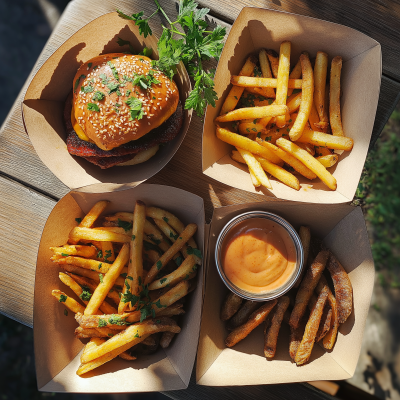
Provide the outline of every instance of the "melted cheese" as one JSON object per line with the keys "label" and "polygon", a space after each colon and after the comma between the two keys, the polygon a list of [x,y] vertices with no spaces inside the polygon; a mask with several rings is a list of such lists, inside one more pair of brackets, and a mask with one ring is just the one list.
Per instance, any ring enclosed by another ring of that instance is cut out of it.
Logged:
{"label": "melted cheese", "polygon": [[75,118],[74,106],[72,106],[71,115],[71,120],[72,126],[76,133],[80,139],[85,141],[92,142],[89,138],[85,133],[81,127],[77,122]]}

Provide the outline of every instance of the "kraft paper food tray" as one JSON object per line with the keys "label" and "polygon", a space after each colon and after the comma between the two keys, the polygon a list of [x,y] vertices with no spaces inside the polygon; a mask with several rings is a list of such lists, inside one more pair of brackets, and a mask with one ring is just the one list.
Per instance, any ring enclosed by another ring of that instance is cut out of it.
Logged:
{"label": "kraft paper food tray", "polygon": [[76,371],[80,363],[80,355],[83,345],[74,335],[74,329],[78,326],[71,311],[65,316],[63,312],[65,307],[62,303],[57,302],[51,294],[52,289],[59,289],[76,298],[72,291],[57,278],[60,270],[50,259],[52,253],[48,247],[66,244],[69,232],[76,224],[75,218],[84,216],[98,200],[111,200],[105,213],[114,213],[118,211],[133,211],[135,201],[139,199],[150,205],[161,207],[173,213],[186,224],[193,222],[197,224],[198,230],[195,235],[196,242],[204,255],[204,239],[205,229],[203,200],[199,197],[183,190],[167,186],[143,184],[132,189],[115,192],[109,191],[111,185],[102,185],[93,192],[93,187],[86,188],[81,191],[72,191],[59,201],[48,218],[42,236],[38,253],[34,299],[34,344],[37,379],[39,390],[49,392],[138,392],[174,390],[187,388],[194,363],[197,348],[202,305],[203,267],[196,276],[197,284],[195,291],[190,294],[185,306],[185,313],[180,320],[179,324],[182,330],[174,339],[170,347],[164,350],[160,348],[155,354],[142,357],[132,362],[116,358],[83,377],[76,376]]}
{"label": "kraft paper food tray", "polygon": [[[282,201],[272,202],[256,203],[224,207],[215,210],[210,226],[204,299],[196,369],[197,384],[213,386],[256,385],[322,380],[337,380],[350,378],[354,373],[359,356],[364,328],[370,304],[374,281],[374,266],[363,215],[360,207],[355,208],[346,204],[323,205]],[[348,273],[353,287],[354,309],[347,321],[340,326],[337,340],[333,349],[326,352],[319,344],[315,343],[309,363],[298,368],[289,355],[289,328],[283,321],[279,335],[276,356],[271,360],[267,360],[263,352],[264,346],[263,323],[233,348],[227,348],[224,342],[229,332],[225,328],[225,324],[219,320],[220,310],[227,290],[219,276],[215,265],[214,254],[217,237],[225,224],[235,216],[251,210],[260,210],[274,212],[286,219],[297,229],[302,225],[310,226],[312,235],[323,239],[324,243],[335,255]]]}
{"label": "kraft paper food tray", "polygon": [[[73,79],[78,68],[81,64],[92,58],[101,54],[129,51],[128,46],[120,47],[116,41],[119,37],[125,40],[129,40],[138,52],[145,46],[153,50],[153,55],[157,56],[157,39],[153,36],[144,37],[139,35],[138,27],[133,22],[120,18],[116,12],[101,16],[88,24],[78,31],[54,52],[39,70],[28,87],[22,106],[24,124],[30,139],[38,155],[44,164],[66,185],[72,189],[98,183],[112,183],[120,186],[126,183],[138,184],[154,175],[166,165],[178,149],[186,134],[190,123],[192,111],[184,110],[184,121],[180,132],[175,139],[159,149],[156,155],[146,162],[135,166],[115,167],[103,170],[80,157],[73,156],[68,153],[66,143],[66,134],[63,117],[64,103],[73,86]],[[178,67],[178,72],[174,77],[179,89],[182,105],[191,90],[191,84],[185,68],[182,63]]]}
{"label": "kraft paper food tray", "polygon": [[[258,8],[244,7],[232,27],[222,53],[215,76],[215,89],[219,98],[215,108],[208,107],[204,124],[202,151],[202,163],[203,173],[219,181],[236,188],[288,200],[317,203],[343,203],[352,201],[360,178],[367,153],[373,128],[380,88],[381,76],[381,48],[378,42],[355,30],[344,26],[300,15]],[[354,147],[351,152],[344,152],[335,166],[328,169],[337,180],[337,191],[331,191],[318,178],[312,181],[299,177],[301,189],[297,191],[288,187],[274,178],[271,179],[272,190],[254,188],[249,177],[247,166],[234,161],[229,157],[233,146],[227,144],[218,139],[215,134],[216,128],[213,121],[219,115],[221,107],[231,87],[230,77],[239,73],[247,57],[263,48],[273,49],[279,53],[280,43],[286,40],[292,41],[291,66],[295,65],[302,51],[307,51],[313,59],[318,51],[325,51],[329,56],[329,65],[334,56],[339,55],[343,56],[343,63],[341,85],[343,94],[341,99],[342,119],[345,134],[354,140]]]}

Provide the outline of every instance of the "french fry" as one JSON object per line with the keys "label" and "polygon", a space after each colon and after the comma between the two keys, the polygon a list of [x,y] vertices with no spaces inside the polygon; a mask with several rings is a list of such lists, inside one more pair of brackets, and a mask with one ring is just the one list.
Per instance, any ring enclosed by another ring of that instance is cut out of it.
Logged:
{"label": "french fry", "polygon": [[252,183],[255,187],[259,187],[261,186],[261,182],[258,179],[249,168],[249,172]]}
{"label": "french fry", "polygon": [[310,155],[314,156],[315,152],[314,146],[308,143],[302,143],[298,141],[297,141],[293,143],[295,143],[295,144],[304,150],[307,151]]}
{"label": "french fry", "polygon": [[331,135],[321,132],[313,131],[307,126],[301,136],[297,141],[304,143],[310,143],[314,145],[326,147],[332,149],[343,150],[348,151],[352,149],[354,143],[353,139],[347,137],[341,136],[335,136]]}
{"label": "french fry", "polygon": [[257,139],[257,143],[261,145],[269,150],[274,153],[278,157],[292,167],[299,173],[309,179],[314,179],[318,176],[303,164],[303,163],[291,154],[272,144],[268,142],[264,141],[263,142]]}
{"label": "french fry", "polygon": [[72,256],[60,258],[52,260],[60,265],[68,264],[94,271],[104,274],[108,272],[110,268],[110,264],[95,260]]}
{"label": "french fry", "polygon": [[154,279],[158,272],[165,267],[165,266],[172,258],[177,252],[181,250],[183,246],[188,240],[188,239],[194,235],[197,229],[197,224],[189,224],[173,244],[160,258],[151,268],[147,274],[145,278],[144,284],[150,284]]}
{"label": "french fry", "polygon": [[325,103],[325,98],[326,82],[328,63],[328,55],[324,52],[318,50],[316,57],[314,69],[314,101],[315,107],[319,117],[320,124],[327,126],[328,122],[327,113],[327,106]]}
{"label": "french fry", "polygon": [[[318,330],[316,336],[315,341],[318,342],[325,336],[330,329],[332,316],[332,310],[329,304],[327,303],[326,302],[323,312]],[[317,302],[317,297],[313,294],[308,305],[308,307],[311,313]],[[322,281],[320,280],[319,284]],[[316,291],[319,293],[317,289]],[[322,274],[321,279],[323,276]],[[322,286],[321,291],[323,288]]]}
{"label": "french fry", "polygon": [[[289,76],[289,79],[300,79],[302,75],[302,70],[301,63],[300,59],[299,59]],[[291,96],[293,92],[294,89],[292,88],[288,88],[288,91],[287,96]]]}
{"label": "french fry", "polygon": [[115,233],[110,231],[97,229],[93,229],[82,227],[76,227],[71,230],[69,237],[70,239],[79,242],[79,240],[88,240],[90,241],[95,240],[100,242],[105,241],[121,243],[130,243],[130,236],[128,235]]}
{"label": "french fry", "polygon": [[295,361],[297,365],[302,365],[308,361],[312,351],[324,308],[327,299],[328,293],[328,287],[326,286],[321,292],[318,297],[317,302],[311,313],[304,332],[303,338],[299,346],[295,357]]}
{"label": "french fry", "polygon": [[274,77],[276,78],[278,77],[279,61],[279,57],[277,53],[273,50],[271,49],[266,50],[267,56],[270,62],[272,72]]}
{"label": "french fry", "polygon": [[123,268],[129,259],[129,245],[125,243],[113,264],[111,266],[107,274],[101,279],[99,284],[96,288],[84,312],[85,315],[90,315],[96,313],[102,303],[105,299],[108,293],[112,288],[116,280],[120,274]]}
{"label": "french fry", "polygon": [[314,146],[316,152],[315,157],[320,157],[330,155],[332,155],[332,151],[327,148],[323,146]]}
{"label": "french fry", "polygon": [[72,298],[68,296],[63,292],[59,290],[52,290],[52,294],[60,303],[64,303],[67,308],[76,314],[79,313],[83,313],[85,309],[85,307],[84,307],[75,300]]}
{"label": "french fry", "polygon": [[286,296],[281,296],[276,305],[272,319],[271,324],[268,329],[264,329],[264,354],[266,358],[273,358],[275,354],[276,350],[278,337],[282,321],[283,321],[284,314],[289,306],[291,300]]}
{"label": "french fry", "polygon": [[[120,359],[121,358],[128,361],[133,361],[137,359],[136,357],[131,355],[126,351],[119,354]],[[117,164],[117,166],[119,165],[121,164]]]}
{"label": "french fry", "polygon": [[175,316],[185,314],[185,310],[181,307],[184,305],[174,303],[174,304],[159,311],[157,315],[160,316]]}
{"label": "french fry", "polygon": [[[238,86],[233,86],[231,89],[222,106],[220,114],[222,115],[234,110],[245,88],[236,87]],[[253,72],[256,65],[257,60],[254,56],[250,56],[246,61],[239,74],[241,76],[251,76]]]}
{"label": "french fry", "polygon": [[160,340],[160,345],[163,349],[168,348],[172,340],[176,334],[174,332],[170,332],[166,331],[168,332],[163,332],[161,337]]}
{"label": "french fry", "polygon": [[225,341],[225,345],[228,347],[232,347],[249,335],[251,331],[252,331],[264,321],[275,306],[277,302],[276,299],[267,302],[251,314],[247,322],[233,330],[228,336]]}
{"label": "french fry", "polygon": [[113,336],[119,333],[122,330],[112,329],[107,327],[97,328],[83,328],[79,326],[75,329],[75,336],[82,339],[89,338],[108,338]]}
{"label": "french fry", "polygon": [[285,115],[288,110],[286,105],[281,106],[275,105],[269,105],[271,106],[258,107],[254,107],[242,108],[234,110],[216,118],[215,121],[218,122],[225,122],[241,120],[246,119],[250,119],[269,117],[274,117],[280,115]]}
{"label": "french fry", "polygon": [[[279,63],[277,81],[276,99],[275,102],[276,105],[286,105],[288,87],[290,67],[291,42],[287,41],[281,42],[280,48]],[[286,119],[284,115],[276,117],[276,125],[282,129],[286,124]]]}
{"label": "french fry", "polygon": [[307,53],[303,53],[300,57],[302,68],[302,99],[297,118],[290,131],[289,134],[291,140],[295,141],[301,136],[305,126],[309,118],[313,101],[314,82],[313,75],[313,70]]}
{"label": "french fry", "polygon": [[85,305],[89,302],[88,301],[84,295],[83,297],[84,292],[82,288],[73,278],[66,274],[60,271],[59,275],[59,279],[75,293],[81,300]]}
{"label": "french fry", "polygon": [[338,319],[341,324],[345,322],[350,315],[352,311],[353,305],[353,292],[352,285],[347,273],[343,267],[333,254],[331,252],[327,266],[327,268],[332,278],[334,286],[336,298],[338,314]]}
{"label": "french fry", "polygon": [[[323,338],[323,344],[324,348],[328,349],[332,349],[335,343],[339,326],[339,320],[337,304],[335,297],[329,289],[328,296],[328,301],[332,312],[330,329],[327,333]],[[320,293],[324,286],[328,286],[327,282],[323,274],[316,288],[317,292]]]}
{"label": "french fry", "polygon": [[171,273],[165,276],[158,280],[153,281],[149,286],[149,290],[155,290],[160,289],[167,286],[167,285],[172,286],[180,282],[185,279],[188,279],[192,275],[196,273],[197,267],[194,256],[190,254],[177,269]]}
{"label": "french fry", "polygon": [[106,327],[110,329],[125,329],[125,327],[131,323],[138,322],[140,319],[140,311],[135,311],[130,313],[116,314],[106,314],[100,315],[96,314],[90,315],[85,315],[82,313],[76,313],[75,319],[80,326],[85,329],[96,329],[100,327]]}
{"label": "french fry", "polygon": [[229,291],[224,301],[221,309],[220,316],[221,321],[226,321],[228,320],[237,312],[243,301],[243,299],[234,293]]}
{"label": "french fry", "polygon": [[330,80],[330,93],[329,112],[330,124],[333,136],[345,136],[343,130],[341,118],[340,97],[341,89],[341,85],[340,81],[341,77],[342,61],[342,57],[336,56],[332,61],[331,65]]}
{"label": "french fry", "polygon": [[302,92],[291,95],[287,100],[287,105],[289,112],[289,114],[291,114],[298,110],[301,104]]}
{"label": "french fry", "polygon": [[260,156],[275,164],[279,165],[283,165],[282,160],[270,150],[251,140],[242,136],[232,132],[223,128],[217,127],[216,133],[218,138],[225,142],[230,144],[236,147],[247,150],[253,154]]}
{"label": "french fry", "polygon": [[105,262],[112,262],[115,260],[115,256],[113,247],[111,242],[101,242],[102,249],[103,259]]}
{"label": "french fry", "polygon": [[319,127],[320,121],[318,113],[314,103],[312,103],[311,108],[310,114],[308,120],[309,123],[313,131],[319,131],[320,129]]}
{"label": "french fry", "polygon": [[329,154],[331,155],[327,155],[318,157],[315,158],[326,168],[327,168],[331,167],[337,163],[338,159],[338,155],[336,154]]}
{"label": "french fry", "polygon": [[311,266],[307,270],[296,295],[295,304],[291,314],[289,323],[291,327],[295,329],[298,327],[300,319],[301,319],[305,312],[309,301],[315,288],[316,287],[325,267],[328,260],[329,254],[328,250],[321,250],[318,254]]}
{"label": "french fry", "polygon": [[283,138],[279,138],[276,142],[276,145],[292,155],[304,164],[313,172],[332,190],[336,190],[337,186],[336,180],[326,169],[322,164],[309,154],[309,153],[293,143]]}
{"label": "french fry", "polygon": [[[268,59],[267,53],[263,48],[259,53],[259,59],[260,67],[262,74],[264,78],[272,78],[272,74]],[[271,98],[275,98],[275,91],[271,88],[267,88],[265,89],[266,93],[266,97]]]}
{"label": "french fry", "polygon": [[109,361],[128,349],[142,341],[152,334],[165,331],[172,331],[176,333],[180,333],[180,329],[174,321],[164,317],[157,323],[151,320],[131,326],[119,334],[111,338],[94,349],[89,350],[82,358],[82,363],[78,369],[77,374],[81,375]]}
{"label": "french fry", "polygon": [[290,327],[290,336],[289,351],[290,357],[294,360],[296,356],[297,351],[302,340],[303,336],[305,330],[306,322],[305,318],[302,318],[297,328]]}
{"label": "french fry", "polygon": [[250,152],[237,147],[237,149],[240,154],[248,166],[249,169],[252,173],[262,185],[268,189],[272,189],[272,187],[269,180],[262,167],[259,161]]}
{"label": "french fry", "polygon": [[[230,80],[231,84],[235,85],[235,86],[247,88],[248,87],[273,88],[277,88],[278,80],[274,78],[250,77],[241,76],[237,76],[233,75]],[[297,89],[302,89],[303,81],[302,79],[288,79],[288,88]]]}
{"label": "french fry", "polygon": [[227,328],[230,330],[232,330],[246,322],[251,314],[260,306],[260,303],[255,301],[248,300],[243,303],[239,309],[233,316],[229,321]]}
{"label": "french fry", "polygon": [[96,248],[92,246],[74,245],[63,245],[65,246],[57,247],[50,247],[50,251],[51,249],[55,255],[64,256],[62,257],[71,256],[78,256],[88,258],[95,257],[95,256],[97,252]]}

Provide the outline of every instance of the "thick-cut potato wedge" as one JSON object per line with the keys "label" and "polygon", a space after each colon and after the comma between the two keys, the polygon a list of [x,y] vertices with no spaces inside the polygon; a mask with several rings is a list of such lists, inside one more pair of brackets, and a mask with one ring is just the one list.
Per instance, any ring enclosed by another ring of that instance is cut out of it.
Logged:
{"label": "thick-cut potato wedge", "polygon": [[331,65],[330,80],[330,95],[329,110],[330,124],[333,136],[345,136],[343,130],[341,118],[340,98],[341,90],[341,85],[340,81],[341,77],[342,61],[342,57],[336,56],[332,61]]}
{"label": "thick-cut potato wedge", "polygon": [[260,156],[275,164],[280,165],[284,165],[281,159],[271,151],[262,146],[254,141],[232,132],[223,128],[217,127],[216,133],[218,138],[225,142],[230,144],[236,147],[247,150],[253,154]]}
{"label": "thick-cut potato wedge", "polygon": [[282,160],[295,169],[299,173],[309,179],[314,179],[318,176],[303,164],[303,163],[291,154],[274,145],[271,143],[264,141],[263,142],[257,139],[257,143],[258,143],[269,150]]}
{"label": "thick-cut potato wedge", "polygon": [[271,323],[269,327],[266,326],[264,332],[264,354],[266,358],[270,358],[274,357],[276,350],[278,337],[282,321],[285,313],[290,304],[290,300],[288,296],[283,296],[279,298],[272,317]]}
{"label": "thick-cut potato wedge", "polygon": [[237,312],[243,301],[243,298],[239,297],[239,296],[232,292],[229,292],[226,297],[223,303],[220,314],[220,318],[223,322],[228,320]]}
{"label": "thick-cut potato wedge", "polygon": [[260,302],[253,301],[249,300],[247,300],[242,304],[240,308],[233,316],[229,321],[227,328],[230,330],[232,330],[246,322],[251,314],[260,306]]}
{"label": "thick-cut potato wedge", "polygon": [[[273,78],[249,77],[235,76],[231,76],[231,83],[236,86],[243,87],[251,87],[272,88],[277,88],[278,80]],[[303,81],[302,79],[288,79],[288,88],[297,89],[302,89]]]}
{"label": "thick-cut potato wedge", "polygon": [[349,151],[353,148],[354,141],[350,138],[342,136],[335,136],[331,135],[321,132],[313,131],[306,126],[302,135],[297,141],[304,143],[310,143],[314,145],[326,147],[332,149],[342,150]]}
{"label": "thick-cut potato wedge", "polygon": [[129,245],[125,243],[113,264],[111,265],[110,269],[100,282],[93,294],[84,312],[85,315],[91,315],[97,312],[97,311],[107,296],[108,293],[112,288],[116,280],[119,276],[123,268],[129,259]]}
{"label": "thick-cut potato wedge", "polygon": [[[302,75],[302,70],[301,63],[300,59],[299,59],[289,76],[289,79],[300,79]],[[291,96],[293,92],[294,89],[292,88],[288,88],[288,91],[287,96]]]}
{"label": "thick-cut potato wedge", "polygon": [[314,69],[314,86],[315,84],[314,93],[314,102],[319,118],[321,124],[328,125],[327,110],[327,106],[325,102],[326,79],[327,75],[328,61],[328,55],[324,52],[318,50],[316,57]]}
{"label": "thick-cut potato wedge", "polygon": [[353,305],[353,291],[351,282],[348,275],[343,267],[333,254],[331,252],[327,266],[329,272],[332,278],[334,286],[336,299],[337,303],[338,315],[339,323],[344,323],[350,315],[352,311]]}
{"label": "thick-cut potato wedge", "polygon": [[[291,41],[283,41],[280,46],[280,50],[278,71],[277,84],[276,96],[275,105],[286,105],[288,87],[290,66]],[[282,129],[286,124],[286,120],[285,116],[276,116],[276,125]]]}
{"label": "thick-cut potato wedge", "polygon": [[261,184],[263,186],[267,188],[268,189],[272,189],[272,188],[271,184],[260,163],[255,157],[253,154],[246,150],[237,147],[237,149],[240,154],[248,166],[249,169],[256,178]]}
{"label": "thick-cut potato wedge", "polygon": [[270,49],[268,49],[267,51],[266,49],[267,56],[270,62],[272,72],[274,77],[277,78],[278,74],[279,64],[279,56],[274,50]]}
{"label": "thick-cut potato wedge", "polygon": [[225,122],[241,120],[246,119],[253,119],[269,117],[273,117],[281,115],[285,115],[288,111],[287,105],[269,105],[271,106],[257,107],[252,107],[240,108],[232,111],[224,115],[220,116],[215,119],[216,122]]}
{"label": "thick-cut potato wedge", "polygon": [[324,310],[322,315],[320,324],[316,337],[316,342],[318,342],[322,340],[326,335],[330,329],[331,328],[332,318],[332,310],[330,306],[326,304],[325,305]]}
{"label": "thick-cut potato wedge", "polygon": [[233,330],[228,336],[225,341],[225,345],[228,347],[232,347],[249,335],[255,328],[265,321],[269,314],[275,306],[277,302],[276,299],[267,302],[251,314],[247,322]]}
{"label": "thick-cut potato wedge", "polygon": [[145,278],[144,284],[150,284],[154,279],[158,272],[165,267],[165,266],[172,258],[177,252],[181,250],[183,246],[188,240],[188,239],[194,235],[197,229],[197,224],[189,224],[173,244],[160,258],[151,268],[147,274]]}
{"label": "thick-cut potato wedge", "polygon": [[[222,106],[220,114],[222,115],[234,110],[239,100],[243,93],[244,89],[234,86],[231,89]],[[256,65],[257,60],[254,56],[250,56],[246,61],[239,74],[241,76],[251,76],[253,72]]]}
{"label": "thick-cut potato wedge", "polygon": [[50,247],[50,251],[51,249],[55,255],[67,257],[65,256],[78,256],[88,258],[94,257],[97,253],[97,249],[93,246],[73,245],[63,245],[65,246],[57,247]]}
{"label": "thick-cut potato wedge", "polygon": [[283,138],[279,138],[276,142],[276,145],[292,155],[304,164],[313,172],[332,190],[336,190],[337,186],[336,180],[326,169],[322,164],[309,154],[309,153],[293,143]]}
{"label": "thick-cut potato wedge", "polygon": [[299,346],[295,357],[295,361],[297,365],[302,365],[308,361],[312,351],[320,323],[325,304],[328,296],[328,292],[329,288],[326,286],[321,292],[318,297],[317,302],[311,313],[304,332],[303,338]]}
{"label": "thick-cut potato wedge", "polygon": [[306,323],[306,319],[304,318],[303,317],[299,324],[299,326],[295,329],[292,327],[290,327],[290,335],[289,352],[290,356],[294,361],[299,346],[302,340],[305,329]]}
{"label": "thick-cut potato wedge", "polygon": [[110,264],[95,260],[79,257],[71,256],[66,257],[58,258],[52,260],[57,263],[61,266],[65,264],[75,265],[75,266],[83,268],[102,273],[104,274],[108,272],[110,268]]}
{"label": "thick-cut potato wedge", "polygon": [[[332,349],[335,343],[338,331],[339,325],[339,321],[337,303],[335,297],[329,289],[328,297],[328,301],[332,312],[330,329],[327,333],[323,338],[323,347],[329,350]],[[324,286],[328,286],[327,282],[323,274],[318,284],[316,289],[318,293],[321,291]]]}
{"label": "thick-cut potato wedge", "polygon": [[313,102],[314,80],[313,75],[313,70],[307,53],[303,53],[300,57],[302,68],[302,99],[297,118],[291,129],[289,133],[290,139],[295,142],[302,134],[305,126],[308,121],[312,106]]}
{"label": "thick-cut potato wedge", "polygon": [[172,286],[181,281],[189,278],[192,274],[196,273],[197,266],[193,255],[189,255],[177,269],[171,273],[165,276],[158,280],[153,281],[149,286],[149,290],[155,290],[160,289],[167,286],[167,285]]}
{"label": "thick-cut potato wedge", "polygon": [[60,302],[64,303],[67,308],[76,314],[79,313],[83,313],[85,309],[85,307],[84,307],[75,300],[72,298],[68,296],[63,292],[59,290],[52,290],[52,295]]}
{"label": "thick-cut potato wedge", "polygon": [[338,159],[338,155],[336,154],[331,154],[327,155],[318,157],[315,158],[326,168],[327,168],[331,167],[337,163]]}
{"label": "thick-cut potato wedge", "polygon": [[[259,59],[260,67],[262,74],[264,78],[271,78],[273,77],[268,59],[267,53],[263,48],[259,53]],[[267,88],[265,89],[266,93],[266,97],[271,98],[275,98],[275,91],[271,88]]]}
{"label": "thick-cut potato wedge", "polygon": [[310,267],[306,272],[304,278],[301,283],[298,291],[296,295],[295,304],[291,314],[289,323],[294,329],[297,328],[300,320],[306,311],[307,305],[312,295],[314,290],[318,283],[328,260],[329,255],[329,251],[323,249],[317,256],[314,261]]}
{"label": "thick-cut potato wedge", "polygon": [[93,229],[81,227],[76,227],[71,230],[69,235],[69,239],[78,241],[83,239],[84,240],[94,241],[92,240],[101,241],[105,241],[121,243],[130,243],[130,236],[128,235],[115,233],[111,231],[97,229]]}

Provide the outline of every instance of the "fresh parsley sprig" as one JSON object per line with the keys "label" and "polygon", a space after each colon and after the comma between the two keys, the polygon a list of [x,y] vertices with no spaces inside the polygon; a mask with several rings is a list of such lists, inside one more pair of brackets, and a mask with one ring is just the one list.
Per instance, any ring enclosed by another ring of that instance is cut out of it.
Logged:
{"label": "fresh parsley sprig", "polygon": [[[157,0],[153,0],[158,8],[149,18],[143,18],[143,11],[129,16],[118,10],[118,14],[123,18],[133,20],[139,28],[139,33],[145,37],[153,32],[148,23],[151,18],[160,11],[168,22],[169,27],[163,26],[163,32],[158,42],[159,60],[153,61],[153,67],[157,68],[162,71],[171,79],[176,72],[176,68],[180,61],[183,62],[189,74],[194,80],[195,84],[193,90],[188,97],[185,103],[185,109],[194,109],[199,116],[203,116],[208,103],[214,107],[217,99],[213,81],[214,71],[207,71],[203,66],[203,62],[212,58],[219,59],[223,46],[223,42],[226,32],[225,28],[218,26],[212,30],[208,30],[208,24],[203,18],[211,11],[207,8],[198,9],[198,4],[193,0],[180,0],[177,21],[171,21]],[[182,37],[175,40],[174,35]]]}

